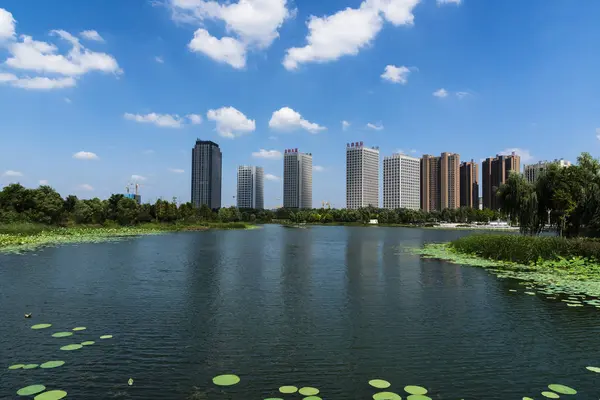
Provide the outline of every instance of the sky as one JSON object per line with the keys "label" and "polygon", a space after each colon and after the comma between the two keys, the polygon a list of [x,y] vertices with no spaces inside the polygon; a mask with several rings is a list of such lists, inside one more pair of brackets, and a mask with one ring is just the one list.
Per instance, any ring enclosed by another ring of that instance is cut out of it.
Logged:
{"label": "sky", "polygon": [[563,158],[573,161],[584,150],[597,157],[600,149],[600,24],[600,2],[581,0],[247,0],[218,1],[198,0],[123,0],[42,2],[31,0],[3,0],[0,6],[0,187],[15,181],[32,188],[47,183],[64,195],[105,198],[114,193],[124,193],[128,183],[139,183],[143,202],[160,198],[190,201],[191,150],[197,138],[218,142],[223,154],[223,206],[234,205],[237,165],[264,166],[266,207],[281,205],[284,149],[293,148],[313,154],[313,206],[327,200],[334,207],[345,207],[345,144],[358,141],[380,148],[381,158],[400,151],[415,156],[448,152],[459,153],[462,160],[479,160],[513,150],[521,155],[522,163]]}

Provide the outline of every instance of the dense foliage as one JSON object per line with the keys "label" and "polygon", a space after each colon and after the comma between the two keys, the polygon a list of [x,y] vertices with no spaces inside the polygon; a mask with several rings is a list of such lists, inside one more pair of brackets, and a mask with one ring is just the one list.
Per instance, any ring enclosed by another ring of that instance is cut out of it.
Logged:
{"label": "dense foliage", "polygon": [[595,239],[573,238],[546,236],[541,237],[503,234],[497,235],[485,234],[481,235],[470,235],[451,242],[450,247],[460,253],[469,254],[488,259],[516,262],[523,264],[537,263],[541,260],[554,260],[580,258],[595,260],[600,260],[600,241]]}
{"label": "dense foliage", "polygon": [[523,175],[511,174],[505,183],[499,188],[498,193],[502,212],[521,227],[522,233],[537,234],[547,226],[553,228],[562,236],[574,237],[582,235],[595,237],[600,236],[600,164],[598,160],[594,159],[587,153],[582,153],[578,160],[577,164],[564,169],[552,163],[534,184],[528,183]]}

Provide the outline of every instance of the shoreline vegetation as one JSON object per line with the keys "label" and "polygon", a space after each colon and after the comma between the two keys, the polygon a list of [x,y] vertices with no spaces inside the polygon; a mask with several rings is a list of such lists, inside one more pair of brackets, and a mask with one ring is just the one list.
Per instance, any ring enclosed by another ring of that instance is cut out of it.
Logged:
{"label": "shoreline vegetation", "polygon": [[545,237],[493,234],[485,235],[470,235],[448,243],[430,243],[421,248],[405,249],[410,253],[419,255],[425,258],[437,259],[460,265],[484,268],[499,278],[512,278],[543,287],[543,292],[550,290],[548,294],[557,293],[576,294],[600,298],[600,240],[583,238]]}

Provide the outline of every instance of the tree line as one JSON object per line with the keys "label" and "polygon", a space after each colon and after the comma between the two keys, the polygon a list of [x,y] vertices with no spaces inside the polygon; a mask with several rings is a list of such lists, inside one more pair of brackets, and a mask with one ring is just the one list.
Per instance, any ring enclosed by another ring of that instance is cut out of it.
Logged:
{"label": "tree line", "polygon": [[556,164],[550,164],[547,168],[533,184],[528,182],[524,176],[519,174],[512,174],[507,178],[506,183],[500,186],[497,193],[503,214],[511,221],[519,225],[522,233],[533,235],[539,234],[545,228],[555,229],[561,236],[572,237],[581,236],[600,237],[600,162],[589,154],[584,152],[578,158],[576,164],[568,167],[561,167]]}

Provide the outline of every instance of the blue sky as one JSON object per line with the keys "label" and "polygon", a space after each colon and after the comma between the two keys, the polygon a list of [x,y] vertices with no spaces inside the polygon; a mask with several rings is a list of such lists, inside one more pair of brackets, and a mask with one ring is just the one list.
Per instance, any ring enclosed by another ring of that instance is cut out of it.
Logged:
{"label": "blue sky", "polygon": [[44,180],[63,194],[102,198],[123,191],[128,182],[138,180],[144,200],[175,197],[189,201],[191,150],[196,138],[217,141],[223,151],[223,204],[233,204],[237,164],[262,165],[270,178],[265,185],[265,205],[274,206],[281,202],[282,152],[289,147],[314,154],[313,204],[326,200],[339,208],[345,205],[345,144],[356,140],[381,149],[382,158],[401,149],[409,154],[458,152],[463,160],[484,158],[516,148],[526,162],[563,157],[572,161],[584,150],[598,156],[600,127],[600,53],[596,50],[600,39],[600,1],[550,0],[337,0],[318,1],[254,0],[223,2],[200,0],[123,0],[42,2],[30,0],[2,0],[0,16],[0,184],[18,181],[32,188]]}

